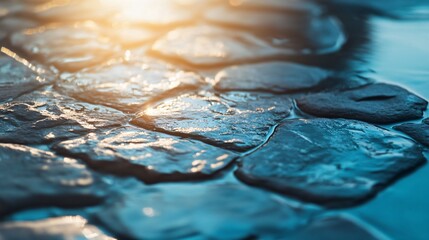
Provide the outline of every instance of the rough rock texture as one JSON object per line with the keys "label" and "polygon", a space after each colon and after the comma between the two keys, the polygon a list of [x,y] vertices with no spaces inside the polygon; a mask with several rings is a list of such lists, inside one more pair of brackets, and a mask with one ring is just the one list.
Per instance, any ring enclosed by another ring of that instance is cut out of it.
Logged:
{"label": "rough rock texture", "polygon": [[374,84],[351,90],[339,92],[331,92],[308,95],[297,99],[296,101],[299,108],[303,111],[309,114],[320,117],[339,118],[347,118],[366,121],[366,122],[388,124],[408,120],[417,119],[423,117],[423,111],[426,109],[428,102],[402,88],[397,86],[379,83],[381,84]]}
{"label": "rough rock texture", "polygon": [[33,58],[39,58],[46,63],[54,66],[60,70],[65,71],[76,71],[105,61],[118,50],[118,46],[112,43],[109,38],[101,33],[97,26],[90,22],[66,26],[51,25],[33,29],[28,29],[24,31],[12,34],[11,41],[14,47],[21,48],[27,54]]}
{"label": "rough rock texture", "polygon": [[135,176],[149,183],[156,182],[178,180],[189,180],[201,178],[206,178],[223,169],[237,156],[233,153],[196,141],[189,140],[160,133],[152,132],[133,127],[123,127],[106,132],[95,134],[90,134],[82,138],[66,141],[59,144],[56,149],[61,152],[82,159],[95,168],[98,169],[128,176]]}
{"label": "rough rock texture", "polygon": [[254,64],[232,66],[221,70],[215,77],[216,82],[215,89],[223,91],[234,90],[280,92],[278,93],[302,91],[313,89],[323,84],[328,79],[331,74],[330,72],[319,68],[306,66],[287,62],[266,62]]}
{"label": "rough rock texture", "polygon": [[193,138],[218,146],[228,149],[243,151],[248,150],[261,144],[265,139],[271,128],[289,115],[292,108],[292,102],[288,96],[261,93],[229,92],[217,95],[206,92],[200,92],[197,94],[184,94],[175,98],[169,99],[143,110],[132,122],[132,123],[145,128]]}
{"label": "rough rock texture", "polygon": [[395,129],[405,133],[408,135],[421,143],[426,146],[429,147],[429,118],[428,118],[423,121],[423,122],[419,124],[411,123],[407,123],[396,126],[393,128]]}
{"label": "rough rock texture", "polygon": [[30,240],[114,240],[114,239],[105,235],[96,227],[88,224],[86,219],[79,216],[64,216],[66,217],[51,218],[44,220],[20,222],[8,222],[0,224],[0,240],[24,240],[26,239]]}
{"label": "rough rock texture", "polygon": [[11,102],[0,105],[0,141],[13,143],[30,144],[34,144],[47,143],[81,136],[99,129],[118,126],[122,124],[127,120],[125,115],[118,111],[111,109],[78,101],[47,90],[35,92],[22,96]]}
{"label": "rough rock texture", "polygon": [[319,219],[311,223],[295,234],[287,237],[288,240],[331,240],[336,239],[359,240],[378,240],[385,239],[379,237],[375,234],[366,229],[366,227],[361,225],[352,219],[342,216],[332,216]]}
{"label": "rough rock texture", "polygon": [[74,159],[58,157],[52,153],[21,145],[9,144],[0,144],[0,169],[1,174],[0,187],[1,191],[0,198],[0,215],[7,214],[20,209],[33,207],[48,206],[76,207],[92,205],[100,202],[106,197],[105,186],[99,178]]}
{"label": "rough rock texture", "polygon": [[313,212],[300,205],[293,205],[283,199],[279,198],[258,190],[245,187],[241,185],[226,184],[205,186],[197,185],[176,185],[145,188],[128,193],[102,208],[97,214],[97,218],[109,229],[123,238],[142,239],[180,239],[188,237],[199,237],[203,239],[246,239],[246,237],[268,237],[272,239],[279,239],[284,233],[292,230],[304,223]]}
{"label": "rough rock texture", "polygon": [[91,103],[104,105],[118,109],[127,112],[134,112],[139,110],[148,100],[159,98],[167,94],[187,90],[192,90],[198,87],[203,82],[201,77],[196,74],[179,70],[171,66],[152,59],[146,59],[143,61],[119,62],[89,69],[77,73],[67,74],[63,74],[60,79],[56,84],[56,89],[71,96]]}
{"label": "rough rock texture", "polygon": [[[0,102],[1,102],[15,98],[25,93],[36,89],[44,85],[51,83],[54,79],[55,75],[49,71],[39,66],[34,65],[16,56],[15,57],[16,59],[2,55],[0,57]],[[5,52],[9,51],[3,49]]]}
{"label": "rough rock texture", "polygon": [[340,207],[357,203],[374,195],[381,189],[400,176],[414,169],[425,161],[420,148],[415,142],[383,129],[363,122],[350,120],[312,119],[295,119],[286,121],[279,126],[270,140],[266,145],[252,154],[244,157],[236,174],[240,179],[248,183],[274,190],[297,198],[331,207]]}

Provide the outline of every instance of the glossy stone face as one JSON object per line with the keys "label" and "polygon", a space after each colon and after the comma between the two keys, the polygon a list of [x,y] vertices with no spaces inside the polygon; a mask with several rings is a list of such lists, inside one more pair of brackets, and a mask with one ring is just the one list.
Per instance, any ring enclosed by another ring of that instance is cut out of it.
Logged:
{"label": "glossy stone face", "polygon": [[146,59],[143,61],[123,62],[123,61],[99,67],[89,69],[78,73],[68,74],[63,74],[60,79],[56,84],[56,89],[69,95],[84,101],[111,107],[127,112],[135,112],[142,108],[142,106],[152,100],[159,98],[164,95],[171,95],[172,93],[195,89],[203,83],[202,78],[196,74],[176,69],[173,66],[162,63],[152,59]]}
{"label": "glossy stone face", "polygon": [[241,180],[248,183],[280,192],[293,197],[331,207],[339,207],[354,204],[369,198],[397,178],[424,163],[425,159],[416,143],[399,135],[363,122],[351,120],[341,120],[319,119],[303,119],[287,120],[278,127],[268,143],[260,149],[248,156],[242,158],[236,174]]}
{"label": "glossy stone face", "polygon": [[112,231],[125,238],[138,239],[146,238],[151,239],[176,239],[194,237],[201,237],[213,239],[244,239],[251,236],[255,237],[260,236],[275,239],[280,237],[306,222],[306,219],[317,211],[311,209],[307,209],[302,205],[295,205],[276,197],[261,191],[251,189],[241,185],[229,184],[204,186],[176,185],[136,189],[107,205],[96,214],[97,219],[102,222]]}
{"label": "glossy stone face", "polygon": [[206,92],[201,92],[197,94],[185,94],[176,98],[168,99],[158,104],[143,110],[131,123],[149,129],[165,132],[172,134],[196,139],[231,150],[244,151],[255,147],[264,142],[271,128],[289,115],[292,108],[292,100],[287,96],[262,93],[236,92],[228,92],[217,95]]}
{"label": "glossy stone face", "polygon": [[314,89],[316,89],[329,80],[330,72],[322,69],[296,64],[285,62],[265,62],[267,63],[262,63],[234,66],[223,69],[216,75],[215,79],[216,83],[215,88],[222,91],[255,91],[278,92],[278,93],[304,91]]}
{"label": "glossy stone face", "polygon": [[104,234],[95,226],[88,224],[88,222],[85,218],[78,216],[67,216],[63,217],[53,218],[37,221],[28,221],[12,222],[0,223],[0,239],[17,240],[27,239],[38,240],[114,240],[114,239]]}
{"label": "glossy stone face", "polygon": [[394,127],[394,129],[401,131],[413,138],[417,141],[426,146],[429,146],[429,118],[424,120],[423,121],[423,122],[419,124],[411,123],[407,123],[399,125]]}
{"label": "glossy stone face", "polygon": [[133,127],[124,127],[97,134],[92,133],[84,137],[60,143],[56,148],[60,152],[82,159],[88,164],[99,170],[127,176],[135,176],[149,183],[165,181],[182,180],[189,180],[209,177],[223,169],[234,160],[237,154],[196,141],[184,139],[160,133],[152,132]]}
{"label": "glossy stone face", "polygon": [[5,142],[25,144],[36,144],[53,142],[71,138],[81,136],[89,132],[93,132],[103,128],[118,126],[126,121],[126,116],[122,113],[112,109],[77,101],[71,98],[48,91],[39,91],[21,97],[11,102],[0,105],[0,137],[1,141]]}
{"label": "glossy stone face", "polygon": [[409,120],[418,119],[422,117],[424,111],[427,107],[427,101],[398,86],[383,84],[373,84],[361,88],[340,92],[331,92],[308,95],[297,99],[297,104],[299,108],[305,112],[319,117],[340,118],[347,118],[361,120],[374,123],[392,123]]}
{"label": "glossy stone face", "polygon": [[15,98],[23,94],[34,90],[42,86],[46,85],[50,83],[54,80],[55,75],[51,72],[38,65],[34,65],[26,61],[19,62],[20,59],[16,60],[3,54],[0,58],[0,102],[1,102]]}
{"label": "glossy stone face", "polygon": [[24,208],[50,206],[78,207],[91,205],[102,202],[104,197],[106,197],[105,184],[82,164],[75,159],[56,156],[52,153],[21,145],[11,144],[0,144],[0,162],[1,176],[0,187],[2,190],[0,197],[0,216]]}

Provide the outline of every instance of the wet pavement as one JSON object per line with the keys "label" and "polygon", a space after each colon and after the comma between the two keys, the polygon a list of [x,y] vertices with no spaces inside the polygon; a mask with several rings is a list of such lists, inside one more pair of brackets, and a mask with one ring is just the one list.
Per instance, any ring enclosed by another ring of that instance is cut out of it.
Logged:
{"label": "wet pavement", "polygon": [[319,239],[426,239],[428,223],[429,169],[427,165],[429,137],[428,103],[429,95],[429,3],[425,0],[361,1],[347,0],[229,0],[69,0],[65,1],[31,0],[21,1],[7,0],[0,3],[0,240],[45,239]]}

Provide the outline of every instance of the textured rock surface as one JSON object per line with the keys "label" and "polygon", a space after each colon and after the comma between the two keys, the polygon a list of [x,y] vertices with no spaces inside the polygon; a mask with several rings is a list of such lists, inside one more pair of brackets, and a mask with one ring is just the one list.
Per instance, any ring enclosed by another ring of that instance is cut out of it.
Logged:
{"label": "textured rock surface", "polygon": [[403,132],[421,143],[426,146],[429,147],[429,118],[425,119],[422,123],[418,124],[412,123],[407,123],[399,125],[394,127],[395,129]]}
{"label": "textured rock surface", "polygon": [[62,140],[71,138],[81,136],[89,132],[93,132],[99,129],[117,126],[124,123],[126,119],[125,115],[120,112],[115,110],[78,101],[53,92],[49,91],[41,91],[22,96],[11,102],[0,105],[0,141],[6,142],[26,144],[38,144]]}
{"label": "textured rock surface", "polygon": [[239,168],[236,173],[239,178],[245,182],[274,190],[308,201],[317,203],[331,207],[344,206],[359,202],[372,196],[395,179],[422,164],[425,160],[419,147],[415,142],[385,130],[363,122],[350,120],[313,119],[309,120],[300,119],[286,121],[279,126],[268,143],[260,149],[252,154],[243,158]]}
{"label": "textured rock surface", "polygon": [[109,38],[101,33],[97,26],[90,22],[68,26],[51,25],[33,29],[28,29],[24,31],[13,34],[11,40],[14,47],[21,48],[28,56],[39,58],[46,63],[55,67],[63,71],[76,71],[105,61],[118,50],[118,46],[112,43]]}
{"label": "textured rock surface", "polygon": [[7,100],[9,100],[27,92],[34,90],[44,85],[51,83],[54,79],[54,74],[47,70],[39,66],[33,65],[25,61],[19,62],[20,58],[17,57],[18,61],[10,57],[0,55],[0,102]]}
{"label": "textured rock surface", "polygon": [[365,121],[375,123],[392,123],[421,118],[428,102],[402,88],[397,86],[380,83],[366,86],[356,89],[340,92],[331,92],[308,95],[297,99],[297,104],[300,109],[305,112],[318,117],[341,118],[347,118]]}
{"label": "textured rock surface", "polygon": [[328,240],[337,239],[360,240],[364,239],[367,240],[378,240],[385,239],[380,237],[366,229],[366,227],[361,225],[353,220],[346,217],[340,216],[332,216],[319,219],[311,223],[295,234],[287,237],[288,240]]}
{"label": "textured rock surface", "polygon": [[61,152],[84,160],[90,165],[97,169],[111,172],[122,175],[131,176],[135,176],[147,182],[156,182],[178,180],[188,180],[202,178],[206,178],[224,168],[237,156],[233,153],[196,141],[189,140],[132,127],[123,127],[106,132],[95,134],[90,134],[85,137],[60,143],[56,148]]}
{"label": "textured rock surface", "polygon": [[66,217],[50,218],[45,220],[20,222],[8,222],[0,224],[0,239],[5,240],[22,240],[26,239],[37,240],[114,240],[114,239],[105,235],[96,227],[88,224],[86,219],[79,216],[64,216]]}
{"label": "textured rock surface", "polygon": [[118,62],[104,66],[89,69],[76,73],[62,75],[56,86],[58,90],[76,98],[89,102],[109,106],[127,112],[134,112],[140,109],[149,100],[158,98],[166,94],[186,90],[192,90],[196,88],[203,82],[201,77],[194,73],[182,71],[152,59],[147,59],[144,61],[122,62]]}
{"label": "textured rock surface", "polygon": [[207,92],[201,92],[197,94],[185,94],[176,98],[168,99],[156,105],[149,107],[140,113],[133,123],[148,129],[152,129],[177,135],[195,138],[211,144],[229,149],[242,151],[251,149],[262,143],[265,139],[271,128],[289,115],[292,108],[292,102],[288,96],[259,93],[233,92],[222,93],[218,96]]}
{"label": "textured rock surface", "polygon": [[222,69],[215,77],[216,82],[215,89],[223,91],[234,90],[257,91],[280,92],[278,93],[301,91],[313,89],[323,84],[329,78],[330,72],[319,68],[284,62],[267,62],[263,63],[243,65],[239,65]]}
{"label": "textured rock surface", "polygon": [[205,186],[197,185],[176,185],[145,188],[131,192],[104,207],[97,215],[98,219],[108,228],[123,238],[142,239],[176,239],[190,237],[199,237],[203,239],[244,239],[248,237],[268,237],[272,239],[278,239],[285,233],[305,223],[312,211],[307,210],[301,205],[294,206],[282,199],[258,190],[249,188],[239,185],[226,184]]}
{"label": "textured rock surface", "polygon": [[54,206],[71,207],[86,206],[101,202],[104,197],[106,197],[105,186],[99,178],[74,159],[58,157],[52,153],[21,145],[9,144],[0,144],[0,168],[1,175],[0,187],[1,191],[0,198],[0,216],[7,213],[24,208],[46,206]]}

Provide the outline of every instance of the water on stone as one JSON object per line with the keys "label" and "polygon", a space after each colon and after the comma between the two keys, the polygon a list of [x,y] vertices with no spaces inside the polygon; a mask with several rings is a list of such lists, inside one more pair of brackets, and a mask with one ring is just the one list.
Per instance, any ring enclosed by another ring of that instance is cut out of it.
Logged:
{"label": "water on stone", "polygon": [[427,108],[429,96],[429,2],[425,0],[265,0],[5,0],[0,2],[0,240],[91,239],[103,240],[124,239],[290,239],[296,240],[367,239],[427,239],[429,166],[425,164],[429,155],[429,116]]}

